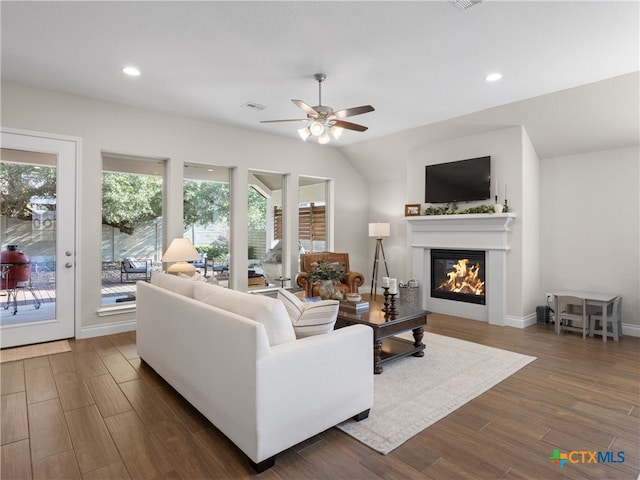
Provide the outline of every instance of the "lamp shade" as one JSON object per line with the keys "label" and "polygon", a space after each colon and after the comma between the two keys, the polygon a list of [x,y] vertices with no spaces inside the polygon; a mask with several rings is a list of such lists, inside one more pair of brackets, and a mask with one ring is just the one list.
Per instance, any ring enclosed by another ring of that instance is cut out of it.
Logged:
{"label": "lamp shade", "polygon": [[317,120],[314,120],[309,127],[310,131],[311,134],[318,137],[324,133],[325,129],[323,123]]}
{"label": "lamp shade", "polygon": [[298,133],[303,141],[306,141],[307,139],[311,134],[310,128],[308,127],[303,127],[305,128],[297,129]]}
{"label": "lamp shade", "polygon": [[376,223],[369,223],[369,237],[386,237],[390,236],[390,223],[385,223],[378,222]]}
{"label": "lamp shade", "polygon": [[162,258],[162,262],[166,262],[193,261],[201,259],[200,255],[195,248],[192,243],[188,238],[176,238],[171,243],[169,247],[164,254]]}
{"label": "lamp shade", "polygon": [[200,255],[195,248],[190,240],[186,238],[175,238],[172,242],[162,258],[162,262],[173,263],[167,270],[168,273],[176,275],[182,274],[193,275],[196,271],[196,267],[192,264],[186,263],[189,261],[193,261],[201,259]]}

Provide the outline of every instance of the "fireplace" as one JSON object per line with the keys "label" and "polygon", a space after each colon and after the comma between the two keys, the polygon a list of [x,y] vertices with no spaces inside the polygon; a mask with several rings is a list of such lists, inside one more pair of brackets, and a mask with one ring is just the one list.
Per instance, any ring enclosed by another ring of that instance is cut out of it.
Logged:
{"label": "fireplace", "polygon": [[[483,321],[496,325],[506,325],[517,326],[506,313],[508,294],[508,264],[510,233],[509,225],[517,217],[512,213],[500,214],[438,215],[429,216],[410,217],[406,219],[411,228],[412,265],[413,277],[424,283],[421,299],[423,308],[432,312],[456,316]],[[486,285],[483,303],[460,302],[433,296],[431,287],[432,279],[432,268],[431,251],[444,249],[453,250],[464,250],[474,254],[480,253],[484,255],[484,263],[480,265]]]}
{"label": "fireplace", "polygon": [[474,250],[442,249],[431,249],[431,280],[430,285],[431,297],[476,304],[485,305],[485,252]]}

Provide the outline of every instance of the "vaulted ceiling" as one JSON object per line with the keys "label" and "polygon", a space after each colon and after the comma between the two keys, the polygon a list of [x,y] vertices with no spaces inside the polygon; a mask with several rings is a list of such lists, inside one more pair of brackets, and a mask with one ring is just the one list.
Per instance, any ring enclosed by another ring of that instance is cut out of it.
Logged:
{"label": "vaulted ceiling", "polygon": [[[348,131],[331,146],[347,146],[428,125],[449,125],[460,130],[474,124],[530,123],[533,131],[545,129],[545,118],[567,114],[554,109],[573,109],[566,122],[580,120],[586,113],[599,116],[609,135],[623,129],[628,137],[637,123],[637,107],[640,33],[638,2],[485,1],[463,11],[449,1],[365,1],[331,2],[325,1],[75,2],[1,1],[1,55],[3,79],[297,139],[297,123],[262,124],[260,120],[302,118],[305,114],[289,100],[299,99],[316,106],[319,92],[312,74],[326,73],[321,102],[336,109],[372,104],[376,111],[349,119],[370,127],[365,133]],[[618,119],[599,109],[621,104],[628,111]],[[125,65],[136,65],[142,72],[138,78],[122,74]],[[546,155],[557,154],[540,139],[536,147]],[[489,83],[484,77],[494,71],[504,75],[500,81]],[[556,92],[574,92],[560,99],[547,96]],[[264,111],[246,107],[247,102],[264,105]],[[589,135],[602,129],[596,125],[586,128]],[[609,86],[589,91],[590,83]],[[471,124],[460,125],[458,118],[468,118]],[[579,95],[590,94],[588,104]]]}

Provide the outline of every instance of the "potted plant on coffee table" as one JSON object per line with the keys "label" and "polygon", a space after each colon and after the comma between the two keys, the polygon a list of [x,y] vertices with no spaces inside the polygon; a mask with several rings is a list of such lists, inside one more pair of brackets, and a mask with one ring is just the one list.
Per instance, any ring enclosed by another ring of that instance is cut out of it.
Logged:
{"label": "potted plant on coffee table", "polygon": [[318,261],[313,263],[307,275],[307,280],[312,283],[318,285],[319,292],[321,299],[329,299],[336,298],[336,291],[335,284],[342,278],[343,274],[338,264],[327,262],[323,260]]}

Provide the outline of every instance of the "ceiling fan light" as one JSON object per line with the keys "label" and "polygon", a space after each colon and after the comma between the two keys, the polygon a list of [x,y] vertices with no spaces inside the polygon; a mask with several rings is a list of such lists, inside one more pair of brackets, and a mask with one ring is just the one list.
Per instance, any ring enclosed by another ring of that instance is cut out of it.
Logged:
{"label": "ceiling fan light", "polygon": [[312,135],[317,136],[321,136],[324,132],[324,126],[320,121],[316,120],[314,121],[313,121],[309,128]]}
{"label": "ceiling fan light", "polygon": [[303,141],[306,141],[307,139],[311,134],[309,127],[305,127],[297,130],[299,135]]}
{"label": "ceiling fan light", "polygon": [[341,136],[344,131],[344,129],[340,127],[334,126],[330,128],[330,131],[334,138],[334,139],[338,140]]}
{"label": "ceiling fan light", "polygon": [[319,135],[318,142],[320,144],[326,144],[330,142],[331,138],[325,131],[320,137]]}

